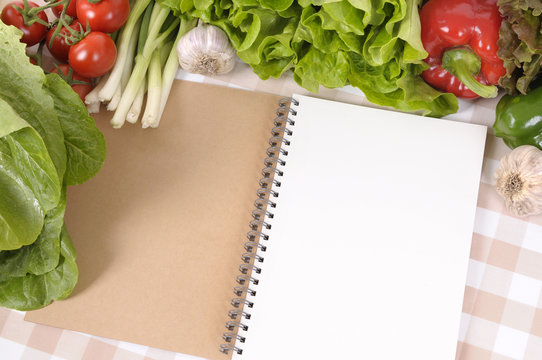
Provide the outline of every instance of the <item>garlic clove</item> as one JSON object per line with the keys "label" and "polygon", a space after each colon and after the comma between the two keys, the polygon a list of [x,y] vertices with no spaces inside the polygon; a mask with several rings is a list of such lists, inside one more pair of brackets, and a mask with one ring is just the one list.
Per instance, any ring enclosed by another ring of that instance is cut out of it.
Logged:
{"label": "garlic clove", "polygon": [[211,75],[224,74],[230,71],[234,68],[236,55],[235,50],[230,43],[226,33],[214,25],[204,24],[196,27],[185,34],[179,41],[177,45],[177,51],[180,65],[182,69],[188,72],[206,75]]}
{"label": "garlic clove", "polygon": [[496,190],[504,199],[507,207],[511,212],[518,216],[523,216],[534,215],[542,212],[542,151],[535,147],[528,145],[524,145],[516,148],[511,152],[502,158],[494,177]]}

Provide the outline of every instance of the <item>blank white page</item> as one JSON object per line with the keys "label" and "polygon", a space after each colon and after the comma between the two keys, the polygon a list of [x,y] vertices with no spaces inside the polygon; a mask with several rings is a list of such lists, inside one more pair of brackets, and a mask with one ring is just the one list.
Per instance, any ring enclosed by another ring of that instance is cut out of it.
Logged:
{"label": "blank white page", "polygon": [[291,107],[297,111],[285,166],[275,209],[268,209],[275,214],[266,246],[259,285],[250,286],[256,290],[251,319],[244,321],[250,328],[243,334],[247,341],[236,345],[245,351],[235,359],[256,360],[300,359],[321,360],[339,359],[388,360],[406,359],[425,360],[454,360],[455,356],[486,133],[486,127],[346,104],[295,95],[300,105]]}

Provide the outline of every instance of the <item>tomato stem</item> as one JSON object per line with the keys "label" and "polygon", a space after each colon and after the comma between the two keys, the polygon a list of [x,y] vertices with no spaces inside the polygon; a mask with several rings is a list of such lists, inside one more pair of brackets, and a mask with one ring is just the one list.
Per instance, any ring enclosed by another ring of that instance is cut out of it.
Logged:
{"label": "tomato stem", "polygon": [[79,85],[77,84],[84,85],[91,85],[90,83],[85,81],[73,79],[73,74],[74,72],[70,65],[69,67],[68,74],[64,74],[61,69],[56,63],[55,66],[59,76],[68,84],[71,85]]}
{"label": "tomato stem", "polygon": [[57,27],[54,32],[48,45],[50,49],[53,45],[53,43],[57,36],[61,36],[60,32],[63,27],[70,29],[68,25],[74,20],[70,16],[66,14],[67,9],[71,1],[77,1],[75,0],[60,0],[54,3],[54,1],[45,6],[49,7],[53,7],[63,5],[61,12],[57,20]]}
{"label": "tomato stem", "polygon": [[[23,0],[23,4],[24,4],[23,8],[20,7],[14,4],[10,5],[18,12],[19,12],[23,19],[25,25],[28,27],[32,26],[35,22],[41,24],[45,26],[50,26],[47,22],[37,16],[38,13],[47,8],[46,6],[38,7],[30,7],[28,0]],[[60,1],[66,1],[62,0]]]}
{"label": "tomato stem", "polygon": [[[70,16],[65,13],[67,5],[65,5],[58,19],[57,27],[54,32],[49,43],[49,48],[53,47],[53,43],[57,36],[61,36],[65,40],[66,44],[70,46],[76,44],[89,34],[91,30],[87,20],[87,30],[84,30],[83,26],[79,22],[79,29],[77,30],[70,26],[74,20]],[[62,28],[66,28],[69,34],[63,33],[61,32]]]}
{"label": "tomato stem", "polygon": [[89,26],[88,25],[88,18],[87,20],[87,30],[84,30],[83,26],[79,23],[79,30],[76,30],[69,26],[66,27],[68,31],[71,34],[62,33],[61,35],[65,40],[66,44],[70,46],[76,44],[89,34],[91,30]]}
{"label": "tomato stem", "polygon": [[38,46],[38,48],[35,54],[30,54],[29,57],[35,60],[38,66],[41,67],[42,67],[42,59],[44,42],[40,42]]}

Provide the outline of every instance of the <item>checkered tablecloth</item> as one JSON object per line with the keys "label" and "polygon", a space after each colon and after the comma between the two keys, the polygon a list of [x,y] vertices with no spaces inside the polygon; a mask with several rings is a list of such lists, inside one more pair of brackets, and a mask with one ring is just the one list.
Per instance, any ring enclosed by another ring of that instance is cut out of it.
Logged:
{"label": "checkered tablecloth", "polygon": [[[491,126],[494,120],[497,99],[461,102],[459,113],[447,117],[452,120],[476,123],[489,126],[489,131],[482,173],[475,223],[460,331],[458,335],[458,360],[542,360],[542,216],[519,218],[507,212],[503,202],[493,188],[493,175],[502,157],[510,151],[500,140],[491,134]],[[13,360],[61,360],[136,360],[143,359],[166,360],[188,360],[194,357],[132,344],[26,322],[22,312],[0,309],[0,359]],[[229,74],[215,78],[191,75],[179,71],[178,78],[193,81],[216,84],[284,95],[295,93],[310,94],[297,86],[291,77],[263,81],[256,77],[246,65],[238,63],[235,70]],[[347,87],[342,89],[323,89],[317,94],[311,95],[333,100],[372,106],[357,89]]]}

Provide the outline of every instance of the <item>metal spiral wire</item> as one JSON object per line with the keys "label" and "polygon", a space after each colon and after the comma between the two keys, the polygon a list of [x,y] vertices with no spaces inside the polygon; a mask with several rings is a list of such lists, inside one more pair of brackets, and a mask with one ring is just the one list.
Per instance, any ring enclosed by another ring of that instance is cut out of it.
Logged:
{"label": "metal spiral wire", "polygon": [[298,101],[290,97],[286,97],[279,100],[279,104],[274,121],[275,126],[272,130],[262,172],[262,177],[259,182],[260,186],[256,193],[257,197],[254,203],[255,208],[252,212],[253,219],[249,225],[250,229],[246,236],[248,240],[244,245],[245,252],[241,256],[242,264],[238,267],[241,274],[237,276],[236,281],[239,285],[234,288],[233,292],[236,297],[231,300],[231,305],[235,308],[228,312],[229,319],[225,324],[227,331],[223,333],[224,343],[220,345],[219,351],[225,354],[232,352],[242,354],[243,350],[236,345],[245,342],[245,337],[238,334],[239,330],[248,331],[248,325],[241,321],[250,319],[251,315],[247,311],[255,305],[251,298],[257,295],[253,287],[259,285],[259,280],[253,276],[261,273],[260,264],[264,262],[263,254],[268,246],[260,241],[269,241],[269,236],[264,231],[272,228],[270,221],[275,215],[268,210],[276,207],[276,203],[273,199],[278,197],[280,193],[271,187],[279,188],[281,184],[277,177],[283,177],[283,171],[277,167],[287,165],[284,157],[288,157],[288,151],[284,148],[290,145],[290,137],[293,133],[291,127],[295,125],[295,121],[290,117],[297,116],[297,111],[291,108],[291,104],[298,106]]}

